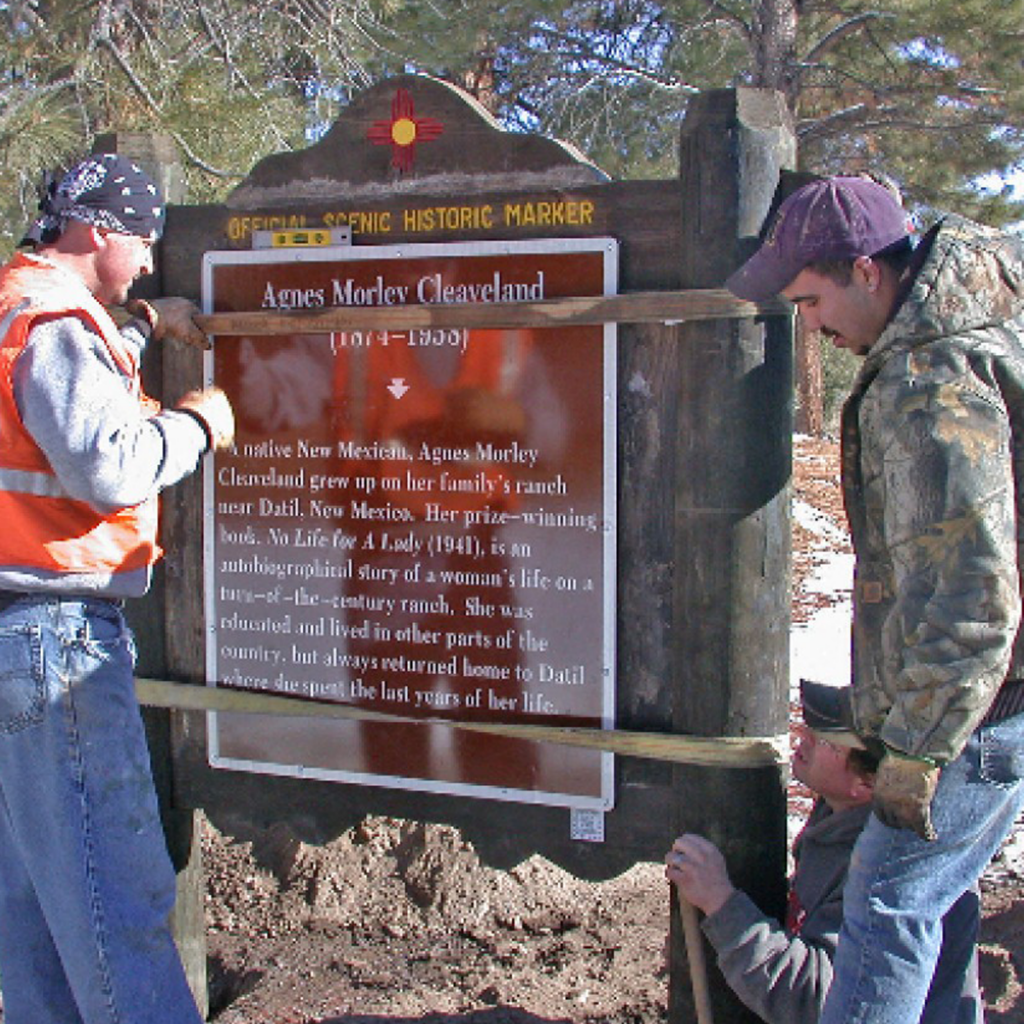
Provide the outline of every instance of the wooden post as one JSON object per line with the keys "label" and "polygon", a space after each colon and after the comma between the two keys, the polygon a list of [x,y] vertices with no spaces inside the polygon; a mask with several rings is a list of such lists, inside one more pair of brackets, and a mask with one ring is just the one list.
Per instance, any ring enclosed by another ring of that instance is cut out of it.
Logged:
{"label": "wooden post", "polygon": [[[161,522],[164,547],[164,641],[168,678],[196,683],[205,681],[202,559],[196,558],[196,538],[202,537],[202,470],[168,491],[163,500]],[[173,784],[169,837],[178,872],[178,898],[172,921],[174,936],[201,1013],[208,1013],[208,991],[203,870],[197,810],[176,806]],[[167,346],[162,353],[165,393],[172,400],[202,384],[201,354],[180,345]],[[176,750],[187,725],[184,714],[171,711],[165,751],[173,774]]]}
{"label": "wooden post", "polygon": [[[148,709],[143,710],[153,770],[167,843],[177,872],[177,899],[171,920],[172,931],[199,1010],[205,1016],[208,1011],[206,956],[204,884],[197,812],[178,806],[174,794],[171,712]],[[139,653],[138,674],[164,676],[178,667],[169,659],[182,660],[176,631],[168,625],[169,616],[165,614],[164,573],[160,567],[149,595],[141,601],[129,602],[127,612],[138,641]],[[144,133],[111,133],[96,138],[93,151],[119,153],[136,161],[155,180],[167,203],[183,203],[185,196],[184,176],[175,142],[167,135]],[[145,354],[143,373],[149,393],[162,396],[164,377],[160,345]],[[160,295],[158,261],[156,276],[147,280],[139,291]],[[164,504],[180,499],[180,487],[163,496]],[[193,386],[199,383],[199,374],[194,355],[191,360]],[[164,536],[165,547],[173,547]]]}
{"label": "wooden post", "polygon": [[[681,326],[674,550],[674,729],[681,732],[728,736],[782,733],[786,729],[788,701],[791,434],[792,430],[792,329],[788,316],[758,322],[725,320]],[[682,288],[718,287],[749,252],[770,206],[781,169],[793,162],[795,144],[782,94],[751,89],[709,91],[692,100],[682,129],[680,170],[683,198]],[[729,805],[746,808],[746,819],[730,816],[717,826],[712,809],[706,818],[709,837],[723,847],[733,880],[769,912],[781,913],[786,850],[785,782],[777,768],[729,773],[700,769],[699,786],[709,809]],[[674,1022],[693,1020],[678,914],[673,914],[669,1018]],[[752,1021],[715,971],[710,982],[716,1021]],[[695,788],[694,769],[678,768],[675,781],[680,792]]]}
{"label": "wooden post", "polygon": [[167,204],[180,204],[186,201],[187,188],[177,143],[168,134],[139,132],[119,132],[99,135],[94,141],[93,152],[104,152],[117,153],[134,161],[145,170],[158,187]]}

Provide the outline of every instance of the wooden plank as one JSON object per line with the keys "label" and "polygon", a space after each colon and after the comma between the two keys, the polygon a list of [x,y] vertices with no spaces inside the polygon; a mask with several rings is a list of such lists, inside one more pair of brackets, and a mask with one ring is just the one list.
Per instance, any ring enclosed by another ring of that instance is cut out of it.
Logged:
{"label": "wooden plank", "polygon": [[610,751],[618,754],[697,765],[753,768],[784,764],[788,760],[787,737],[710,737],[647,733],[627,730],[529,724],[507,724],[427,717],[417,718],[398,714],[379,712],[351,705],[291,697],[281,693],[194,685],[165,680],[137,678],[136,689],[140,702],[149,707],[163,707],[191,711],[214,711],[312,718],[329,718],[444,726],[452,729],[525,739],[531,741]]}
{"label": "wooden plank", "polygon": [[618,607],[617,678],[629,680],[629,685],[616,687],[616,721],[625,727],[671,731],[674,694],[672,683],[673,613],[675,478],[678,445],[686,442],[677,429],[682,328],[660,324],[635,324],[619,329],[618,460],[619,506],[617,580]]}
{"label": "wooden plank", "polygon": [[790,314],[791,308],[787,303],[775,302],[760,305],[740,300],[724,289],[628,293],[612,296],[558,298],[533,302],[471,303],[369,307],[338,307],[315,311],[225,312],[196,316],[197,324],[209,334],[278,335],[292,333],[326,333],[351,329],[401,331],[419,328],[533,328],[610,323],[673,323]]}

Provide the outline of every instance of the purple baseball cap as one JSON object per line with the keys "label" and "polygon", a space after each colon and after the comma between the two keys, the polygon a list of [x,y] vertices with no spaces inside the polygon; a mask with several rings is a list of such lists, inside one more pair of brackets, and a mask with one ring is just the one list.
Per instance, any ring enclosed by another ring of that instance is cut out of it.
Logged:
{"label": "purple baseball cap", "polygon": [[755,254],[727,279],[724,286],[740,298],[754,302],[768,301],[784,289],[810,263],[821,260],[846,259],[874,255],[911,234],[907,213],[889,189],[870,179],[859,177],[833,177],[812,182],[798,189],[781,204],[765,240]]}

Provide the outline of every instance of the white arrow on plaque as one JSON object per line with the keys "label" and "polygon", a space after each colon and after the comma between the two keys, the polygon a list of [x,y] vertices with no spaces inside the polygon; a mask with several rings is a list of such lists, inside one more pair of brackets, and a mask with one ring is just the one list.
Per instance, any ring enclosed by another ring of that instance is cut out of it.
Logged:
{"label": "white arrow on plaque", "polygon": [[401,399],[410,388],[405,383],[404,378],[393,378],[387,389],[396,399]]}

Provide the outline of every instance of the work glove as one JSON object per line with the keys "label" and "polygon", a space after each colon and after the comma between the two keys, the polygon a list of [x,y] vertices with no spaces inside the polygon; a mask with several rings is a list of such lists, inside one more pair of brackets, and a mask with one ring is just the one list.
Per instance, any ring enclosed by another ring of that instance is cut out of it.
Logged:
{"label": "work glove", "polygon": [[888,748],[876,774],[873,791],[873,810],[882,823],[893,828],[910,829],[926,841],[933,841],[938,837],[931,822],[930,807],[940,777],[940,767],[930,760],[912,757]]}
{"label": "work glove", "polygon": [[235,427],[233,410],[227,397],[220,388],[213,387],[198,391],[189,392],[179,401],[176,407],[179,411],[185,412],[198,421],[207,434],[208,450],[218,451],[230,447],[234,441]]}
{"label": "work glove", "polygon": [[147,300],[136,298],[129,301],[125,306],[126,311],[133,316],[146,321],[150,325],[152,339],[160,341],[165,337],[170,337],[190,346],[205,349],[211,346],[206,334],[195,324],[194,316],[201,312],[190,300],[180,297],[169,297]]}

